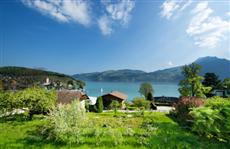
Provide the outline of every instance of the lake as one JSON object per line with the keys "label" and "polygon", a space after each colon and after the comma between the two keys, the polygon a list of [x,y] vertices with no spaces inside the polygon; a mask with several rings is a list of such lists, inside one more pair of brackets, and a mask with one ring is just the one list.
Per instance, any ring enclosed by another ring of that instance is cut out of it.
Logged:
{"label": "lake", "polygon": [[[90,81],[86,82],[86,88],[85,86],[86,92],[89,96],[99,96],[103,94],[108,93],[112,91],[119,91],[124,93],[128,95],[128,100],[132,100],[135,96],[136,97],[140,96],[140,93],[138,91],[141,83],[139,82],[88,82]],[[176,83],[152,83],[154,90],[154,96],[166,96],[179,97],[178,86]]]}

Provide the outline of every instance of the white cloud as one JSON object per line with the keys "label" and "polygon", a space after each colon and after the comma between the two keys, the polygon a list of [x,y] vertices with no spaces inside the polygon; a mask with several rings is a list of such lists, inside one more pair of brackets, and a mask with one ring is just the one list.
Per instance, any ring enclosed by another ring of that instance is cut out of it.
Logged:
{"label": "white cloud", "polygon": [[135,2],[131,0],[121,0],[119,1],[117,2],[119,3],[112,3],[107,1],[107,2],[105,1],[103,2],[106,8],[106,10],[108,14],[111,18],[112,19],[118,21],[122,24],[124,25],[128,23],[130,19],[131,15],[130,14],[135,6]]}
{"label": "white cloud", "polygon": [[176,1],[172,0],[167,0],[169,1],[166,1],[163,3],[161,7],[162,9],[161,13],[162,17],[166,17],[167,19],[171,19],[170,18],[173,14],[179,7],[179,6]]}
{"label": "white cloud", "polygon": [[112,25],[119,24],[123,26],[127,25],[131,17],[131,13],[133,9],[135,6],[135,2],[132,0],[119,0],[116,2],[108,0],[101,0],[101,4],[102,3],[105,10],[104,10],[103,14],[99,17],[96,16],[98,15],[94,15],[94,19],[90,18],[92,17],[90,11],[91,13],[92,8],[90,6],[90,2],[86,0],[21,0],[25,5],[29,7],[37,10],[43,14],[47,16],[49,16],[60,22],[73,22],[81,24],[85,26],[87,26],[92,22],[90,21],[96,20],[97,24],[103,35],[109,35],[113,32]]}
{"label": "white cloud", "polygon": [[35,9],[39,11],[45,15],[47,15],[61,22],[76,22],[86,26],[90,24],[91,19],[90,14],[90,8],[88,3],[86,2],[88,1],[78,0],[22,0],[23,3],[27,6]]}
{"label": "white cloud", "polygon": [[201,2],[197,4],[197,5],[192,11],[193,16],[186,31],[188,35],[194,38],[195,42],[196,45],[200,47],[213,48],[215,48],[221,40],[225,38],[225,34],[229,32],[230,30],[230,21],[224,20],[218,16],[212,16],[210,15],[214,12],[213,11],[208,5],[208,2],[204,1],[206,2]]}
{"label": "white cloud", "polygon": [[185,3],[181,6],[180,11],[182,11],[192,4],[192,0],[188,0],[183,2]]}
{"label": "white cloud", "polygon": [[98,25],[103,35],[110,35],[112,32],[113,31],[111,27],[111,22],[107,16],[102,16],[102,17],[98,19]]}
{"label": "white cloud", "polygon": [[113,31],[113,24],[119,24],[123,26],[125,26],[128,24],[131,17],[131,13],[135,6],[135,2],[132,0],[120,0],[117,2],[106,0],[101,0],[101,2],[105,8],[106,11],[104,13],[98,20],[98,25],[103,35],[110,35]]}
{"label": "white cloud", "polygon": [[226,15],[229,16],[230,16],[230,12],[227,12]]}
{"label": "white cloud", "polygon": [[192,0],[166,0],[161,6],[161,16],[166,18],[169,19],[175,14],[181,12],[186,8],[192,3]]}

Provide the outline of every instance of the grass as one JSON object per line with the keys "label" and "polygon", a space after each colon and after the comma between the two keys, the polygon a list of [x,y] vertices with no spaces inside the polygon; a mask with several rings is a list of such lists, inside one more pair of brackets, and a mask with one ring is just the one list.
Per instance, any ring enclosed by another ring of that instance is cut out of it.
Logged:
{"label": "grass", "polygon": [[49,149],[59,148],[63,149],[70,148],[82,148],[86,149],[91,148],[105,149],[110,148],[124,149],[139,148],[141,149],[150,148],[210,148],[208,149],[216,148],[227,149],[230,144],[225,143],[200,137],[185,130],[178,126],[178,124],[168,117],[163,113],[155,112],[146,112],[143,117],[138,113],[127,114],[125,113],[118,113],[116,117],[114,117],[112,112],[106,113],[89,113],[87,114],[94,127],[98,128],[103,131],[109,130],[107,128],[111,128],[115,131],[110,132],[109,136],[100,137],[90,136],[84,136],[84,143],[77,145],[68,145],[54,142],[56,141],[45,140],[43,136],[41,136],[37,130],[43,126],[48,124],[47,120],[41,116],[37,116],[31,121],[29,121],[17,119],[5,121],[0,121],[0,149],[13,148],[51,148]]}

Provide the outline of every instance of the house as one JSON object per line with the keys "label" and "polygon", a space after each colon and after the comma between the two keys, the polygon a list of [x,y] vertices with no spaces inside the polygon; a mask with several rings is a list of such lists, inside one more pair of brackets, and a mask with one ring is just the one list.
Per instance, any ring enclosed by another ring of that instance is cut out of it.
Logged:
{"label": "house", "polygon": [[213,91],[212,94],[214,96],[226,97],[230,97],[230,89],[217,89]]}
{"label": "house", "polygon": [[69,104],[74,100],[79,100],[83,107],[85,104],[85,100],[90,98],[88,96],[88,95],[83,92],[76,90],[59,90],[61,91],[57,91],[57,104]]}
{"label": "house", "polygon": [[122,110],[123,109],[125,108],[125,104],[124,103],[128,96],[125,94],[117,91],[113,91],[113,92],[103,95],[102,94],[103,104],[105,109],[109,109],[109,107],[113,100],[115,100],[119,102],[121,106]]}

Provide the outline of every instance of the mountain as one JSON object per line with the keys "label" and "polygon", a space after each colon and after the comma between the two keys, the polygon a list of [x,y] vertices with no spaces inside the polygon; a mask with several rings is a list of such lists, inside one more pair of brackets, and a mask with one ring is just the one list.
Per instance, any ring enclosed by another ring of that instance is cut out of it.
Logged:
{"label": "mountain", "polygon": [[89,73],[79,74],[73,75],[74,78],[76,78],[88,81],[103,81],[116,82],[123,81],[121,82],[132,81],[136,81],[136,80],[138,77],[146,74],[146,72],[138,70],[133,70],[125,69],[123,70],[110,70],[102,72]]}
{"label": "mountain", "polygon": [[19,88],[25,88],[29,86],[34,86],[32,85],[44,83],[47,77],[48,77],[50,81],[55,82],[60,82],[63,84],[67,84],[68,82],[72,82],[80,86],[84,86],[84,82],[83,82],[72,77],[67,75],[55,72],[48,71],[37,69],[36,69],[21,67],[8,66],[6,67],[0,67],[0,82],[1,80],[6,88],[11,88],[10,85],[11,87],[13,80],[15,83],[15,80],[18,87]]}
{"label": "mountain", "polygon": [[[127,69],[121,70],[111,70],[102,72],[88,73],[78,74],[72,76],[76,78],[87,81],[98,81],[119,82],[139,82],[143,81],[164,82],[177,82],[183,78],[181,71],[182,66],[177,66],[179,67],[167,68],[169,69],[160,70],[148,73],[143,71],[137,70],[131,70]],[[215,57],[208,57],[210,56],[206,57],[199,58],[195,61],[193,62],[202,66],[201,73],[199,74],[203,76],[203,75],[208,72],[212,72],[218,75],[220,79],[224,79],[225,78],[230,77],[230,61],[226,59],[223,59]]]}

